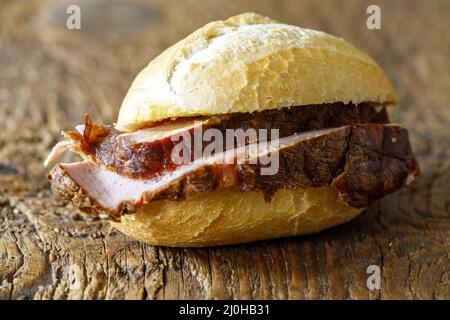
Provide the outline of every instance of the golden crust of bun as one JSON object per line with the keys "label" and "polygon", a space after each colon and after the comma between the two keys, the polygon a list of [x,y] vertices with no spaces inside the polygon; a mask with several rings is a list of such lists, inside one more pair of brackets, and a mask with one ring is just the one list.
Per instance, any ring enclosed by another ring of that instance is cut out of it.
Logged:
{"label": "golden crust of bun", "polygon": [[339,102],[349,103],[372,102],[387,104],[396,104],[396,94],[382,69],[366,54],[351,45],[344,40],[322,32],[279,23],[269,18],[252,13],[246,13],[225,20],[209,23],[166,50],[141,71],[134,81],[122,104],[117,123],[118,129],[130,130],[145,122],[152,122],[175,117],[220,114],[238,112],[250,112],[294,106]]}
{"label": "golden crust of bun", "polygon": [[162,200],[148,204],[139,212],[122,216],[120,222],[112,222],[113,226],[133,238],[154,245],[184,247],[198,247],[242,243],[265,239],[310,234],[346,222],[360,213],[363,209],[352,208],[339,202],[336,191],[331,187],[296,189],[279,189],[270,203],[265,202],[261,192],[242,192],[231,189],[224,189],[198,195],[192,198],[181,201]]}

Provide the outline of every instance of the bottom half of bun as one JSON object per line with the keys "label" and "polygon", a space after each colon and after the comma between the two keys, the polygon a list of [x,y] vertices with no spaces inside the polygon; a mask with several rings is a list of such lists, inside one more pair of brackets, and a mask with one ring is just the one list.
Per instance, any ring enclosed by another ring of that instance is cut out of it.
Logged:
{"label": "bottom half of bun", "polygon": [[140,210],[132,214],[123,215],[120,220],[112,222],[113,226],[132,238],[154,245],[184,247],[199,247],[243,243],[259,240],[308,234],[320,231],[343,223],[353,218],[365,209],[354,208],[339,202],[337,192],[329,186],[320,188],[279,189],[270,202],[266,202],[262,193],[256,191],[246,192],[230,189],[224,189],[201,194],[185,200],[179,201],[162,200],[147,204]]}

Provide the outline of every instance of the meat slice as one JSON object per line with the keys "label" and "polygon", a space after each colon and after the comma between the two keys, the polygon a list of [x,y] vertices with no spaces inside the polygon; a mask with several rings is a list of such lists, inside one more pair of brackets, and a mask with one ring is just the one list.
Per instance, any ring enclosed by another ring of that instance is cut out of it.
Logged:
{"label": "meat slice", "polygon": [[[71,131],[63,133],[71,142],[68,148],[77,153],[81,154],[84,158],[125,176],[146,179],[159,175],[168,170],[174,170],[178,165],[171,160],[171,152],[178,140],[173,141],[172,136],[185,134],[191,137],[196,129],[204,130],[210,128],[214,128],[225,134],[226,129],[241,129],[245,131],[249,129],[279,129],[279,137],[284,137],[308,131],[339,127],[350,124],[381,123],[388,123],[388,118],[384,108],[368,103],[357,105],[345,105],[341,103],[294,107],[290,109],[274,110],[268,110],[251,114],[239,113],[212,117],[182,118],[171,121],[167,121],[130,133],[117,132],[110,126],[100,126],[92,123],[91,119],[87,117],[85,126],[80,126],[77,131]],[[239,147],[243,143],[235,143],[234,147]],[[191,150],[193,147],[193,139],[191,139]],[[247,141],[247,143],[254,143],[258,141]],[[48,160],[54,160],[54,154]],[[203,142],[204,147],[210,142]]]}
{"label": "meat slice", "polygon": [[[336,189],[342,202],[354,207],[364,208],[374,201],[397,190],[419,173],[419,169],[410,147],[407,130],[395,125],[367,124],[369,125],[353,125],[316,131],[285,137],[275,141],[232,149],[205,159],[198,159],[191,164],[178,167],[159,176],[148,179],[132,179],[118,174],[88,161],[71,164],[60,164],[54,167],[49,176],[54,191],[65,199],[73,201],[79,207],[92,214],[104,213],[116,219],[122,214],[135,211],[145,203],[162,199],[179,200],[203,192],[209,192],[219,188],[236,188],[242,191],[257,190],[263,192],[268,202],[279,188],[316,187],[330,185]],[[276,172],[272,175],[263,175],[262,171],[268,166],[263,164],[262,158],[276,154],[274,158],[279,160]],[[245,163],[235,163],[241,154],[245,155]],[[250,155],[246,152],[253,146],[258,152]]]}

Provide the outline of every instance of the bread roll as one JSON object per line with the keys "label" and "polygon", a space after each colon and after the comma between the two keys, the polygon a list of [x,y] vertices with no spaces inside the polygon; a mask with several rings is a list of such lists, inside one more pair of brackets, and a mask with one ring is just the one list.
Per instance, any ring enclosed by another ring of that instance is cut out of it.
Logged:
{"label": "bread roll", "polygon": [[256,112],[268,109],[337,102],[356,103],[371,101],[383,104],[395,104],[397,100],[396,95],[387,77],[378,65],[369,56],[340,38],[335,37],[322,32],[279,23],[269,18],[252,13],[247,13],[224,20],[209,23],[166,50],[141,71],[130,88],[122,104],[116,127],[121,130],[131,130],[145,122],[152,122],[174,117],[221,114],[237,112]]}
{"label": "bread roll", "polygon": [[[298,169],[308,183],[288,184],[269,190],[275,192],[270,202],[261,190],[244,187],[257,183],[237,184],[245,172],[241,166],[230,175],[210,169],[214,176],[221,179],[200,180],[198,185],[178,177],[168,185],[177,187],[164,189],[160,186],[169,182],[170,170],[148,178],[141,176],[140,165],[155,172],[152,162],[165,163],[152,158],[158,149],[165,156],[166,148],[152,149],[151,153],[133,153],[137,149],[147,150],[138,142],[139,148],[128,148],[127,139],[115,140],[111,126],[93,126],[88,116],[83,131],[65,133],[71,142],[59,146],[49,157],[60,153],[59,149],[66,148],[79,153],[88,161],[93,159],[82,149],[92,142],[94,151],[100,138],[106,140],[106,162],[78,163],[72,165],[74,176],[68,175],[56,167],[49,176],[54,191],[86,211],[108,215],[114,227],[131,237],[153,245],[195,247],[241,243],[274,238],[309,234],[344,223],[362,212],[370,202],[351,202],[336,191],[335,185],[362,199],[376,200],[397,190],[420,172],[411,150],[406,130],[389,127],[385,109],[377,107],[397,104],[396,94],[383,70],[367,55],[342,39],[321,32],[284,24],[253,13],[248,13],[210,23],[169,48],[153,60],[137,76],[123,101],[116,126],[120,131],[137,131],[145,135],[152,131],[147,125],[164,120],[196,116],[213,116],[210,121],[225,121],[221,114],[245,113],[255,120],[252,114],[266,110],[296,107],[304,116],[306,107],[317,109],[317,117],[294,118],[289,111],[274,122],[270,121],[283,112],[269,112],[258,114],[269,120],[261,126],[277,127],[288,126],[289,120],[303,126],[288,134],[291,138],[313,129],[322,134],[326,129],[345,126],[351,131],[360,120],[344,114],[352,108],[361,112],[360,102],[369,110],[386,117],[364,132],[372,134],[354,134],[340,140],[341,156],[325,147],[334,144],[332,140],[318,139],[316,144],[305,144],[295,152],[298,157],[284,157],[283,162],[290,165],[281,178],[282,182],[296,176],[294,170]],[[330,163],[339,164],[330,169],[330,179],[320,185],[312,172],[323,173]],[[143,182],[119,175],[117,164],[129,167]],[[155,126],[170,133],[173,122],[163,121]],[[331,115],[323,112],[329,103],[336,103],[338,112]],[[342,110],[343,123],[333,126],[331,119]],[[148,190],[144,188],[162,190],[157,197],[143,197]],[[310,157],[312,150],[324,152],[315,158]],[[309,122],[317,124],[311,129],[306,129]],[[367,119],[366,126],[373,125],[373,121]],[[106,131],[106,136],[94,134]],[[352,179],[338,179],[352,175]],[[85,182],[81,187],[76,181]],[[210,189],[202,188],[210,183]]]}
{"label": "bread roll", "polygon": [[153,202],[145,205],[143,209],[133,214],[122,215],[120,222],[112,222],[114,227],[133,238],[154,245],[182,247],[198,247],[250,242],[258,240],[307,234],[314,233],[345,222],[359,214],[363,209],[352,208],[339,202],[336,191],[330,187],[321,188],[293,189],[282,189],[278,190],[271,202],[265,202],[262,192],[242,192],[238,190],[224,189],[202,194],[182,201],[174,201],[166,200]]}
{"label": "bread roll", "polygon": [[[212,115],[240,112],[251,113],[268,109],[338,102],[350,103],[373,102],[385,105],[398,103],[396,94],[383,70],[367,55],[342,39],[317,31],[284,24],[254,13],[245,13],[225,20],[209,23],[166,50],[141,71],[128,91],[120,110],[117,127],[122,130],[132,130],[144,123],[185,116]],[[351,207],[339,202],[336,191],[330,187],[289,190],[279,190],[270,203],[264,201],[262,192],[243,192],[231,189],[220,190],[203,194],[181,201],[162,200],[148,204],[137,213],[122,216],[120,222],[112,222],[116,228],[136,239],[156,245],[188,247],[219,245],[247,242],[271,238],[308,234],[340,224],[353,218],[363,210]]]}

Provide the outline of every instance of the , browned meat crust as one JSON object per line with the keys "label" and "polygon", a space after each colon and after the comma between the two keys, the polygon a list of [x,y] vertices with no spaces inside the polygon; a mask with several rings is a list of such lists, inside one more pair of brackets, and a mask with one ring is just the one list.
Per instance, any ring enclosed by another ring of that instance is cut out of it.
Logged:
{"label": ", browned meat crust", "polygon": [[[210,118],[202,123],[203,129],[210,128],[215,128],[224,133],[226,129],[241,129],[246,130],[250,128],[257,129],[279,129],[279,136],[284,137],[303,132],[328,128],[333,128],[351,124],[380,123],[388,123],[388,118],[384,108],[367,103],[356,105],[344,105],[340,103],[316,105],[287,108],[280,110],[268,110],[251,114],[243,113],[224,115]],[[120,174],[134,178],[150,178],[168,170],[174,170],[177,166],[171,161],[171,152],[176,142],[172,142],[170,136],[156,140],[137,143],[131,143],[119,132],[115,131],[109,126],[100,126],[92,124],[91,120],[87,117],[83,135],[74,131],[65,133],[69,138],[75,141],[79,141],[80,147],[78,151],[86,156],[91,160]],[[194,129],[189,129],[188,133],[192,135]]]}
{"label": ", browned meat crust", "polygon": [[123,213],[136,211],[134,207],[130,207],[127,210],[127,204],[125,203],[121,204],[120,211],[117,212],[106,210],[94,199],[88,196],[84,190],[70,177],[60,165],[56,165],[48,175],[48,178],[51,182],[52,191],[63,199],[71,202],[84,212],[94,216],[104,213],[114,218],[121,217],[119,216]]}
{"label": ", browned meat crust", "polygon": [[[92,199],[85,190],[81,189],[76,182],[77,177],[71,177],[65,170],[63,165],[57,165],[49,175],[54,192],[92,214],[105,213],[117,219],[122,214],[134,211],[145,203],[163,199],[178,200],[203,192],[209,192],[219,188],[234,187],[243,191],[258,190],[264,193],[268,202],[279,188],[316,187],[330,185],[337,190],[341,201],[356,208],[366,207],[374,201],[401,188],[409,178],[419,174],[419,169],[410,146],[407,130],[396,125],[365,124],[367,125],[351,125],[327,131],[315,137],[301,140],[279,150],[279,171],[274,175],[260,175],[261,164],[230,164],[226,165],[210,164],[197,167],[176,179],[154,190],[143,192],[138,199],[123,200],[118,207],[109,208],[98,204],[98,199]],[[159,178],[164,180],[164,175]]]}

